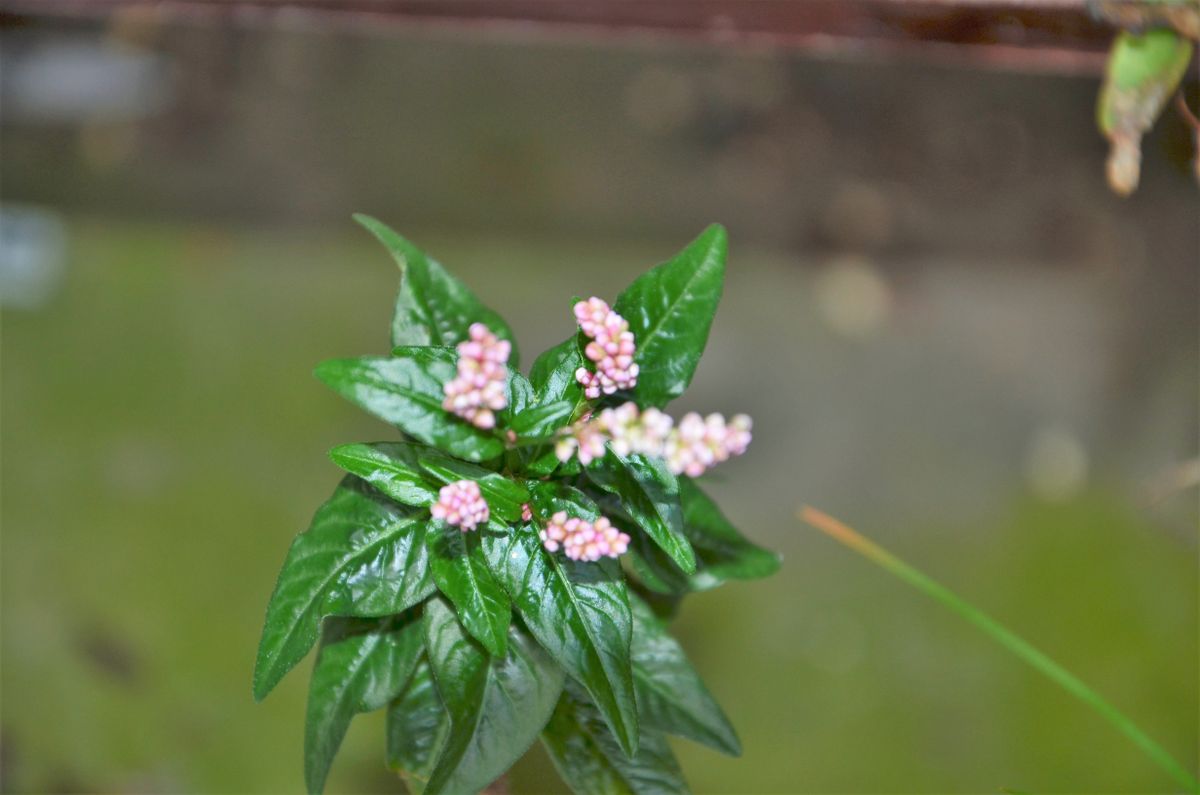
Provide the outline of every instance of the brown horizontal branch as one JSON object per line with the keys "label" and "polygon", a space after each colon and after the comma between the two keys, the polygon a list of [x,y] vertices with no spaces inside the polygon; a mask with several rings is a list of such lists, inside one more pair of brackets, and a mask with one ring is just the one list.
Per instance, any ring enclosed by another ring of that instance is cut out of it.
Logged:
{"label": "brown horizontal branch", "polygon": [[1041,72],[1094,72],[1100,70],[1112,30],[1092,16],[1083,0],[158,0],[0,0],[0,8],[11,15],[99,18],[131,10],[171,20],[223,20],[247,24],[306,23],[323,26],[429,28],[469,34],[643,40],[669,38],[699,41],[714,45],[788,49],[824,57],[912,55],[970,65]]}

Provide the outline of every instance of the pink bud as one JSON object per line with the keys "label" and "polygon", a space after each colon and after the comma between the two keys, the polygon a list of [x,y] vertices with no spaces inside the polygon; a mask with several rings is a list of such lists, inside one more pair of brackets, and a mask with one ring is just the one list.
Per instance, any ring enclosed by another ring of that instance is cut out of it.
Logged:
{"label": "pink bud", "polygon": [[453,526],[458,526],[462,532],[472,531],[480,524],[487,522],[490,514],[488,506],[482,495],[477,483],[469,480],[460,480],[440,488],[438,500],[430,507],[431,516]]}

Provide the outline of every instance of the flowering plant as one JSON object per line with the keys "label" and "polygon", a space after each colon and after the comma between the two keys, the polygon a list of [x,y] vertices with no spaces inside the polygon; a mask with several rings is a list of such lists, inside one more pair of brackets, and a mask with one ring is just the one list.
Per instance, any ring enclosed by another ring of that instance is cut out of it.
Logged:
{"label": "flowering plant", "polygon": [[334,756],[355,713],[387,708],[387,762],[415,793],[475,793],[503,774],[539,738],[573,792],[682,792],[688,789],[664,736],[683,736],[734,756],[741,752],[736,734],[665,625],[684,594],[775,572],[779,558],[742,537],[693,479],[714,465],[746,450],[752,432],[749,417],[687,414],[677,424],[660,409],[688,386],[707,339],[723,286],[726,235],[714,224],[678,255],[637,278],[610,306],[598,297],[574,304],[578,331],[534,360],[528,378],[518,370],[518,352],[506,323],[428,255],[373,218],[356,216],[390,251],[403,272],[392,325],[392,355],[331,360],[318,365],[316,376],[340,394],[401,431],[400,440],[339,446],[329,455],[347,474],[290,548],[270,600],[254,673],[254,695],[261,700],[320,639],[308,700],[304,753],[307,790],[320,793]]}

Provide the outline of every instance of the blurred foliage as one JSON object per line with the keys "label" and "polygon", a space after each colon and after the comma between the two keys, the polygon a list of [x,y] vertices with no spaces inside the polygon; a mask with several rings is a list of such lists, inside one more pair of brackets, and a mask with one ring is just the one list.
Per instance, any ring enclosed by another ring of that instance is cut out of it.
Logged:
{"label": "blurred foliage", "polygon": [[[342,237],[296,229],[225,231],[75,219],[65,290],[40,312],[7,312],[3,318],[2,627],[2,737],[5,791],[279,792],[300,790],[305,677],[290,678],[264,705],[254,705],[248,683],[271,570],[339,475],[319,454],[345,438],[386,438],[388,429],[352,410],[309,376],[314,363],[348,350],[384,352],[394,273],[348,221]],[[746,757],[734,761],[686,742],[675,745],[697,792],[894,791],[1163,791],[1169,782],[1109,726],[956,619],[789,519],[793,506],[738,502],[729,514],[752,538],[784,551],[783,572],[769,581],[697,595],[677,624],[685,649],[741,731]],[[861,527],[1016,629],[1114,702],[1194,770],[1197,763],[1197,586],[1195,537],[1168,533],[1105,483],[1055,506],[1013,494],[1011,506],[975,525]],[[330,778],[329,792],[397,791],[400,785],[381,763],[382,714],[358,718]],[[546,281],[563,262],[557,249],[522,248],[523,260],[505,259],[496,240],[429,246],[447,261],[477,261]],[[549,764],[539,750],[511,775],[515,792],[548,792]],[[619,243],[602,253],[632,266],[658,261],[662,248]],[[523,343],[535,350],[561,336],[569,321],[561,327]],[[496,280],[493,304],[508,307],[519,301]],[[738,253],[737,268],[765,267],[752,253]],[[744,323],[757,311],[753,302],[725,322]],[[377,311],[359,311],[362,295],[378,295]],[[571,269],[606,260],[600,253],[576,258]],[[863,500],[871,500],[876,484],[861,483]],[[782,455],[767,439],[759,455]]]}
{"label": "blurred foliage", "polygon": [[1098,125],[1111,144],[1107,168],[1108,181],[1113,190],[1122,195],[1128,195],[1137,187],[1140,173],[1142,136],[1149,131],[1178,87],[1192,58],[1194,44],[1181,34],[1171,29],[1158,29],[1140,33],[1121,32],[1117,35],[1110,53],[1106,74],[1097,109]]}

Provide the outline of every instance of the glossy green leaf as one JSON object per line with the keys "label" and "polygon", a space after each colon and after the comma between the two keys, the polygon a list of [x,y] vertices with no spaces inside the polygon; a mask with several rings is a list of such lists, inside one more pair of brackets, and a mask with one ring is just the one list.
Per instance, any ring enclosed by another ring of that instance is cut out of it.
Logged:
{"label": "glossy green leaf", "polygon": [[641,746],[636,754],[631,757],[625,755],[594,706],[582,695],[569,688],[563,694],[542,736],[543,744],[560,775],[575,795],[678,795],[689,791],[679,766],[664,736],[656,730],[643,731]]}
{"label": "glossy green leaf", "polygon": [[335,755],[355,715],[383,708],[403,690],[423,650],[422,623],[407,616],[372,620],[335,618],[326,621],[320,652],[310,681],[305,728],[305,779],[309,793],[321,793]]}
{"label": "glossy green leaf", "polygon": [[584,402],[583,390],[576,380],[575,373],[578,368],[586,364],[579,346],[577,333],[566,340],[542,353],[533,363],[530,373],[530,382],[533,387],[539,404],[546,404],[562,400],[578,405]]}
{"label": "glossy green leaf", "polygon": [[465,479],[475,481],[479,486],[492,514],[506,521],[517,521],[521,515],[521,505],[529,500],[529,493],[522,484],[504,475],[467,462],[456,460],[434,449],[424,448],[418,454],[420,464],[424,471],[442,485]]}
{"label": "glossy green leaf", "polygon": [[642,530],[687,574],[695,573],[696,568],[695,556],[690,543],[683,533],[683,519],[680,505],[678,480],[667,468],[661,459],[635,454],[624,458],[609,449],[604,457],[594,462],[585,470],[589,478],[601,488],[619,498],[623,508]]}
{"label": "glossy green leaf", "polygon": [[[728,581],[755,579],[768,576],[778,571],[780,564],[779,556],[748,541],[724,516],[715,504],[689,477],[679,477],[680,495],[684,520],[684,533],[691,543],[697,558],[697,571],[688,576],[660,549],[650,543],[643,535],[631,533],[632,540],[627,561],[632,572],[643,585],[652,592],[678,598],[687,592],[711,589]],[[625,511],[619,504],[605,502],[604,509],[627,533]]]}
{"label": "glossy green leaf", "polygon": [[437,488],[426,480],[417,459],[417,446],[409,443],[377,442],[340,445],[329,452],[329,457],[342,469],[365,480],[385,495],[404,504],[419,507],[428,506],[437,499]]}
{"label": "glossy green leaf", "polygon": [[533,404],[535,400],[535,393],[531,383],[527,378],[514,368],[510,366],[507,391],[508,407],[515,415]]}
{"label": "glossy green leaf", "polygon": [[[623,522],[616,522],[621,529],[631,536],[631,543],[625,560],[630,570],[641,584],[652,593],[673,597],[680,597],[691,590],[691,578],[682,572],[661,549],[643,533],[637,532]],[[702,563],[698,563],[698,575],[702,568]]]}
{"label": "glossy green leaf", "polygon": [[509,428],[516,433],[519,438],[546,438],[552,436],[555,431],[567,424],[575,405],[571,401],[562,400],[543,405],[532,406],[517,414],[510,423]]}
{"label": "glossy green leaf", "polygon": [[399,348],[391,358],[373,357],[328,360],[318,366],[315,373],[320,380],[347,399],[383,420],[395,425],[412,437],[461,458],[473,461],[481,461],[497,457],[504,451],[503,443],[492,433],[480,429],[443,409],[443,384],[456,376],[456,354],[451,348]]}
{"label": "glossy green leaf", "polygon": [[438,345],[452,346],[468,338],[468,329],[473,322],[482,322],[498,336],[511,342],[513,347],[509,362],[514,369],[518,366],[518,351],[511,330],[498,314],[485,306],[462,282],[448,273],[439,263],[409,241],[376,219],[361,213],[353,217],[374,235],[393,256],[402,273],[392,325],[392,346],[411,345],[415,346]]}
{"label": "glossy green leaf", "polygon": [[389,706],[386,725],[387,765],[403,778],[409,791],[417,795],[422,793],[441,754],[450,731],[450,720],[437,691],[432,671],[427,660],[422,658],[418,663],[404,690]]}
{"label": "glossy green leaf", "polygon": [[449,605],[440,599],[432,599],[425,608],[426,649],[441,698],[450,718],[451,728],[442,753],[425,790],[428,795],[444,792],[463,795],[481,790],[501,775],[528,750],[548,721],[563,688],[563,673],[533,641],[515,627],[510,630],[507,656],[491,657],[465,633]]}
{"label": "glossy green leaf", "polygon": [[[630,659],[631,619],[626,586],[618,563],[610,558],[594,563],[573,561],[544,549],[533,524],[512,527],[508,535],[488,534],[483,539],[485,552],[493,571],[509,594],[528,630],[562,668],[588,691],[627,754],[637,753],[638,725]],[[548,516],[557,510],[566,510],[582,518],[596,518],[595,507],[577,489],[543,482],[531,490],[537,515]]]}
{"label": "glossy green leaf", "polygon": [[683,512],[684,532],[690,540],[700,561],[697,572],[691,579],[691,587],[696,590],[712,588],[728,580],[745,580],[765,577],[779,571],[780,559],[777,554],[756,545],[749,541],[727,520],[718,507],[690,477],[679,477],[680,497]]}
{"label": "glossy green leaf", "polygon": [[[491,572],[481,546],[480,535],[488,531],[483,527],[468,533],[436,521],[429,528],[427,534],[432,575],[439,590],[452,602],[458,613],[459,620],[469,633],[481,643],[493,655],[500,657],[506,653],[506,640],[511,617],[511,608],[508,596]],[[493,525],[503,531],[504,525]]]}
{"label": "glossy green leaf", "polygon": [[628,321],[637,346],[635,357],[640,369],[634,393],[639,405],[661,407],[684,392],[691,380],[704,348],[723,288],[727,242],[725,229],[715,223],[672,259],[655,267],[638,278],[617,298],[614,309]]}
{"label": "glossy green leaf", "polygon": [[665,623],[659,620],[648,605],[632,594],[630,598],[633,618],[632,662],[637,697],[642,726],[694,740],[731,756],[739,756],[742,750],[736,732],[691,665],[678,642],[668,634]]}
{"label": "glossy green leaf", "polygon": [[506,388],[507,406],[498,413],[498,426],[502,428],[510,428],[514,417],[536,403],[536,397],[532,386],[527,378],[517,370],[509,367]]}
{"label": "glossy green leaf", "polygon": [[546,477],[558,470],[560,474],[566,475],[566,469],[559,471],[560,463],[555,454],[553,445],[548,444],[537,447],[529,453],[523,467],[524,473],[531,477]]}
{"label": "glossy green leaf", "polygon": [[[531,368],[530,381],[535,391],[537,405],[544,406],[565,402],[571,407],[562,423],[566,424],[577,417],[587,405],[587,401],[575,377],[576,370],[585,364],[576,334],[540,355]],[[533,476],[546,476],[555,471],[560,465],[551,443],[534,448],[529,452],[525,465],[526,472]]]}
{"label": "glossy green leaf", "polygon": [[547,517],[558,511],[564,511],[569,515],[590,520],[598,518],[600,510],[596,502],[583,491],[566,483],[549,481],[529,481],[530,503],[536,516]]}
{"label": "glossy green leaf", "polygon": [[425,541],[426,515],[391,501],[360,480],[348,475],[316,514],[308,530],[296,537],[288,553],[268,605],[254,673],[254,696],[261,700],[315,644],[321,619],[330,615],[374,617],[399,613],[420,602],[435,590],[428,564]]}

